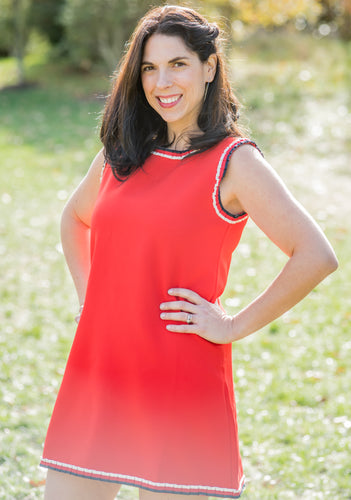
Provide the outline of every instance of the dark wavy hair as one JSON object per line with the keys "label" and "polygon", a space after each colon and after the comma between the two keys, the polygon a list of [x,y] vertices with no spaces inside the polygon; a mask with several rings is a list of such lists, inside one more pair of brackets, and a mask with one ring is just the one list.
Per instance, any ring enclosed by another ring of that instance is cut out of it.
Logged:
{"label": "dark wavy hair", "polygon": [[201,62],[206,62],[211,54],[217,54],[217,67],[214,79],[209,85],[207,96],[198,117],[198,126],[203,133],[189,138],[189,147],[197,151],[201,151],[214,145],[227,136],[244,136],[243,132],[237,124],[239,103],[230,86],[224,60],[219,47],[219,29],[216,24],[210,23],[202,16],[192,9],[178,6],[166,6],[152,9],[139,22],[132,36],[125,54],[120,63],[112,89],[106,103],[103,115],[100,137],[105,149],[105,158],[112,168],[115,176],[119,179],[124,179],[137,169],[141,167],[146,159],[156,147],[168,145],[167,124],[146,100],[141,81],[141,63],[146,42],[154,33],[181,37],[188,48],[197,54]]}

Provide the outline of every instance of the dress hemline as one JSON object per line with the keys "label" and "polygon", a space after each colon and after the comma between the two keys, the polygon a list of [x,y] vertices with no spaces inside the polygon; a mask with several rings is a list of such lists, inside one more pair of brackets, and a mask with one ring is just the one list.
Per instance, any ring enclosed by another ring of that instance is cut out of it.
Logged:
{"label": "dress hemline", "polygon": [[169,493],[189,495],[207,495],[212,497],[227,498],[239,498],[245,487],[245,476],[242,476],[238,490],[227,488],[209,486],[191,485],[182,485],[166,483],[159,483],[137,477],[114,473],[109,473],[101,471],[97,471],[43,458],[40,463],[41,467],[72,475],[89,479],[120,484],[137,487],[150,491],[158,493]]}

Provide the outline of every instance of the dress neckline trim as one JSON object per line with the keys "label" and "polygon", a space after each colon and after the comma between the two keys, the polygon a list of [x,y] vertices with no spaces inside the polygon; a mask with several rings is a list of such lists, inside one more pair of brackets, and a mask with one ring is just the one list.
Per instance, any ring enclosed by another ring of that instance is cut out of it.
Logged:
{"label": "dress neckline trim", "polygon": [[196,150],[192,149],[182,150],[175,150],[168,148],[161,147],[157,147],[156,149],[151,152],[151,154],[162,157],[176,160],[180,160],[183,159],[196,151]]}
{"label": "dress neckline trim", "polygon": [[183,150],[179,150],[166,147],[159,146],[155,149],[157,150],[164,151],[171,153],[178,153],[176,154],[188,153],[194,150],[191,148],[190,148]]}

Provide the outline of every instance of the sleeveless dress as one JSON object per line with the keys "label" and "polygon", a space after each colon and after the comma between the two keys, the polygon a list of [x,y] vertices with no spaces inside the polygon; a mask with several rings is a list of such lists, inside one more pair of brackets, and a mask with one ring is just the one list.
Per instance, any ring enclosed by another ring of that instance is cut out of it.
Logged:
{"label": "sleeveless dress", "polygon": [[71,350],[47,434],[41,466],[89,478],[131,485],[157,492],[196,494],[229,498],[238,498],[244,487],[244,478],[239,449],[232,371],[231,344],[220,345],[212,343],[196,335],[168,332],[165,321],[160,319],[159,303],[175,299],[166,292],[172,287],[190,288],[212,303],[218,301],[225,288],[232,254],[238,243],[248,218],[246,213],[234,216],[225,211],[219,198],[219,184],[224,174],[230,157],[239,146],[246,144],[257,145],[246,139],[227,138],[202,153],[182,152],[160,149],[154,150],[142,166],[124,182],[117,181],[108,165],[104,171],[91,225],[91,268],[84,307]]}

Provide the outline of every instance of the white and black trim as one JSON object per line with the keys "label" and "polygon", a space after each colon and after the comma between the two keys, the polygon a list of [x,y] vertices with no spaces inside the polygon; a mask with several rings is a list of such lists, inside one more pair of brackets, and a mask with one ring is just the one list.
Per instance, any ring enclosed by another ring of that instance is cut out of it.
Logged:
{"label": "white and black trim", "polygon": [[165,158],[175,160],[182,160],[194,153],[194,150],[180,151],[157,148],[159,149],[152,151],[152,153],[151,154]]}
{"label": "white and black trim", "polygon": [[242,476],[238,489],[224,488],[220,487],[196,485],[184,485],[156,482],[139,477],[95,470],[64,463],[50,459],[42,458],[40,465],[46,468],[82,477],[110,482],[114,482],[143,488],[151,491],[169,493],[177,493],[191,495],[196,495],[203,494],[225,498],[239,498],[245,486],[245,477]]}
{"label": "white and black trim", "polygon": [[236,149],[243,145],[248,144],[253,146],[260,151],[257,145],[252,141],[248,139],[236,139],[230,144],[226,147],[222,154],[218,164],[216,173],[214,189],[212,194],[213,206],[218,216],[223,220],[231,224],[235,224],[243,221],[248,219],[249,215],[245,212],[239,213],[241,214],[234,215],[227,211],[223,206],[221,201],[220,194],[219,186],[227,170],[230,158]]}

